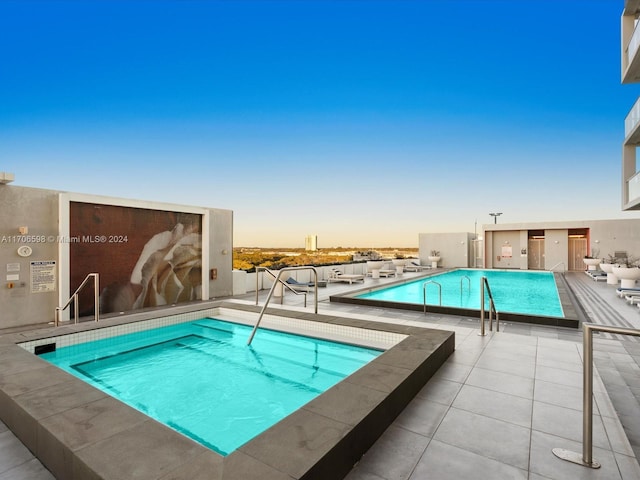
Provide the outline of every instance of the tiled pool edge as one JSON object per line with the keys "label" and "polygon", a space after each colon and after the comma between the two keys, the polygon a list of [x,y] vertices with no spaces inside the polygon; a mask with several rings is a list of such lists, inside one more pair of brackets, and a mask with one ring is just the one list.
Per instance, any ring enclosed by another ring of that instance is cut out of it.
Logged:
{"label": "tiled pool edge", "polygon": [[[342,478],[444,362],[454,350],[454,333],[450,332],[299,312],[275,311],[275,315],[404,334],[409,336],[369,364],[227,457],[222,457],[46,363],[15,344],[27,337],[36,338],[38,333],[8,335],[0,338],[0,360],[5,367],[0,375],[0,417],[24,444],[59,478],[124,478],[136,469],[143,478],[208,479],[311,479]],[[217,302],[215,306],[257,313],[258,307]],[[86,324],[75,327],[58,327],[66,330],[91,329]]]}

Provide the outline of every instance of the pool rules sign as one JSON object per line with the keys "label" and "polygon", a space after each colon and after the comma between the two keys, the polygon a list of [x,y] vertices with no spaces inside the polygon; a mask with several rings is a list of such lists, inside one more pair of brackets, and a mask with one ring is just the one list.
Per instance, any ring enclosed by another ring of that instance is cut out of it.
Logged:
{"label": "pool rules sign", "polygon": [[30,264],[31,293],[35,293],[52,292],[56,290],[56,261],[32,261]]}

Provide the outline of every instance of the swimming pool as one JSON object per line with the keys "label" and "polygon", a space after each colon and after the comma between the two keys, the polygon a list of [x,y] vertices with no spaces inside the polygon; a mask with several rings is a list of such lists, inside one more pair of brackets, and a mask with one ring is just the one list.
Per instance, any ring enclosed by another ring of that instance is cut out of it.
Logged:
{"label": "swimming pool", "polygon": [[69,346],[39,355],[44,359],[222,455],[227,455],[378,356],[381,350],[269,330],[261,329],[250,347],[246,345],[251,327],[211,318],[203,319]]}
{"label": "swimming pool", "polygon": [[225,457],[40,358],[42,351],[193,321],[205,317],[213,317],[253,327],[261,307],[237,302],[211,301],[128,314],[99,321],[0,336],[3,380],[0,384],[0,418],[57,478],[101,478],[105,480],[129,479],[135,470],[137,478],[171,478],[178,480],[205,478],[210,480],[284,478],[343,478],[423,387],[454,350],[456,337],[453,331],[379,322],[346,316],[305,313],[295,309],[275,309],[264,316],[254,344],[266,329],[281,331],[384,350],[379,356]]}
{"label": "swimming pool", "polygon": [[[553,272],[462,269],[455,270],[406,283],[357,295],[359,299],[375,300],[423,305],[423,290],[425,282],[436,282],[441,285],[442,305],[457,308],[478,310],[480,306],[480,280],[482,276],[487,278],[498,311],[520,314],[553,317],[565,317]],[[427,283],[426,288],[427,305],[439,305],[439,287],[433,283]]]}

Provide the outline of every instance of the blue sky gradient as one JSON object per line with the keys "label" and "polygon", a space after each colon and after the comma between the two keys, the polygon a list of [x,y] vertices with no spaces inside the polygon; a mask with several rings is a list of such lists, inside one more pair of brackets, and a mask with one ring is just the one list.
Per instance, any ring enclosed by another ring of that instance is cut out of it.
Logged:
{"label": "blue sky gradient", "polygon": [[625,116],[640,93],[639,86],[620,84],[620,18],[623,0],[203,1],[2,1],[0,12],[0,171],[15,172],[17,185],[234,210],[234,246],[304,246],[305,234],[318,234],[320,246],[417,246],[420,232],[474,231],[474,225],[493,222],[488,212],[502,211],[502,223],[639,217],[637,213],[621,212],[620,165]]}

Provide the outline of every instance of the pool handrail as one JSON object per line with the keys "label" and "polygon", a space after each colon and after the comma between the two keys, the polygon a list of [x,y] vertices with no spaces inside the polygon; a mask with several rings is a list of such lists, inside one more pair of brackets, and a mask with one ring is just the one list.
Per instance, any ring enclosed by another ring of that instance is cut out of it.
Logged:
{"label": "pool handrail", "polygon": [[275,280],[270,290],[254,327],[248,340],[247,345],[250,345],[253,339],[273,294],[278,283],[289,286],[285,282],[280,279],[283,272],[297,270],[312,270],[314,273],[314,292],[315,314],[318,314],[318,273],[316,268],[311,266],[298,266],[296,267],[286,267],[279,270]]}
{"label": "pool handrail", "polygon": [[74,323],[77,324],[79,316],[78,309],[79,311],[79,305],[78,296],[80,292],[87,284],[90,278],[93,278],[94,290],[94,318],[95,322],[99,322],[99,296],[100,292],[99,285],[99,273],[89,273],[87,276],[65,304],[63,307],[55,307],[54,320],[54,326],[59,326],[61,319],[61,314],[70,304],[72,300],[74,303]]}
{"label": "pool handrail", "polygon": [[423,312],[426,316],[426,288],[428,284],[434,284],[438,286],[439,290],[439,305],[442,305],[442,289],[441,284],[435,281],[431,280],[426,282],[425,281],[422,285],[423,289]]}
{"label": "pool handrail", "polygon": [[549,267],[549,271],[553,272],[555,268],[563,264],[564,268],[561,272],[563,275],[566,271],[566,265],[564,261],[561,261],[554,265],[550,268]]}
{"label": "pool handrail", "polygon": [[464,275],[460,277],[460,293],[462,297],[463,285],[463,280],[466,279],[467,279],[468,289],[470,294],[471,288],[471,280],[469,276],[465,275]]}
{"label": "pool handrail", "polygon": [[[272,271],[266,267],[256,267],[256,306],[259,302],[259,277],[258,272],[263,271],[269,274],[272,278],[276,279],[276,274]],[[289,285],[286,281],[279,281],[283,286],[296,295],[304,294],[304,307],[307,308],[307,291],[300,291],[296,290]],[[280,303],[283,305],[284,291]],[[317,293],[317,281],[316,283],[316,295]]]}
{"label": "pool handrail", "polygon": [[486,290],[489,297],[489,330],[492,331],[493,325],[492,311],[495,313],[496,321],[496,331],[499,332],[499,314],[495,307],[494,299],[492,295],[487,277],[482,276],[480,280],[480,336],[485,336],[485,287],[486,285]]}
{"label": "pool handrail", "polygon": [[582,456],[578,453],[560,448],[553,448],[552,451],[558,458],[574,463],[594,469],[600,468],[601,464],[593,459],[593,348],[593,331],[635,336],[640,337],[640,329],[593,324],[594,323],[583,323],[583,354],[584,358],[583,367],[583,449]]}

